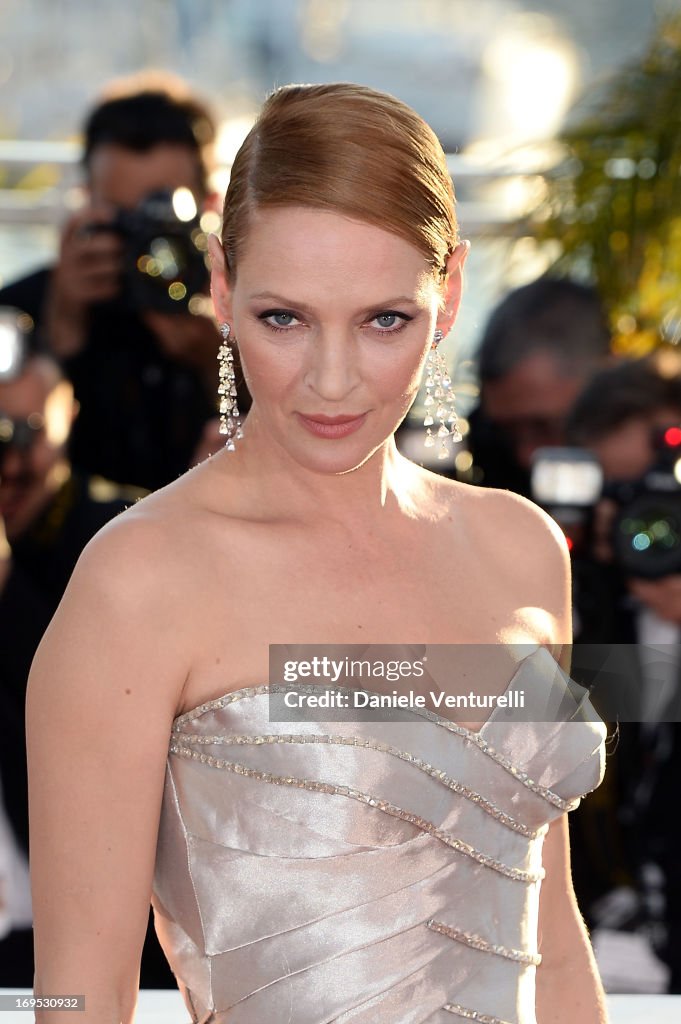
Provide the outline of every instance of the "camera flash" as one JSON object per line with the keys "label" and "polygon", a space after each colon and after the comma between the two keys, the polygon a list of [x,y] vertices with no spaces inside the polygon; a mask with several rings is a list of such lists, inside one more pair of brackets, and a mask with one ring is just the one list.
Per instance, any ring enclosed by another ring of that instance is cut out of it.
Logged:
{"label": "camera flash", "polygon": [[173,209],[178,220],[185,222],[191,222],[197,215],[197,207],[195,199],[191,191],[185,187],[180,187],[174,191],[172,198]]}

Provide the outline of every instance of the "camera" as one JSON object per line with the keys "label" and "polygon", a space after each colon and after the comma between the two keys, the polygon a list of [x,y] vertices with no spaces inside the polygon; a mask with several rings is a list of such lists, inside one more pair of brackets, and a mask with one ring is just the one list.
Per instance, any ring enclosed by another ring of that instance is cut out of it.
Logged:
{"label": "camera", "polygon": [[531,475],[532,498],[549,512],[564,530],[573,557],[588,556],[593,536],[593,515],[596,504],[602,498],[608,498],[618,507],[611,528],[610,539],[616,563],[625,575],[654,579],[681,572],[681,424],[653,430],[652,440],[655,460],[639,479],[632,481],[610,481],[604,484],[600,465],[594,456],[578,448],[542,448],[535,452]]}
{"label": "camera", "polygon": [[34,328],[33,320],[27,313],[14,307],[8,306],[0,306],[0,382],[12,380],[21,374],[27,355],[28,342]]}
{"label": "camera", "polygon": [[[26,313],[14,307],[0,307],[0,383],[9,382],[21,376],[28,356],[29,340],[34,327],[33,319]],[[24,454],[29,451],[43,425],[42,415],[34,414],[27,420],[16,420],[5,414],[0,406],[0,474],[1,476],[4,454],[10,445]]]}
{"label": "camera", "polygon": [[654,579],[681,571],[681,426],[675,425],[653,431],[653,447],[657,457],[655,463],[637,482],[610,482],[604,487],[603,496],[614,500],[619,507],[613,526],[612,541],[616,559],[627,574]]}
{"label": "camera", "polygon": [[123,299],[130,308],[136,310],[151,309],[167,313],[192,311],[192,298],[206,293],[209,277],[206,233],[202,230],[195,200],[189,188],[178,188],[174,192],[160,191],[148,194],[133,210],[119,209],[111,223],[89,225],[87,233],[106,231],[118,233],[123,241]]}

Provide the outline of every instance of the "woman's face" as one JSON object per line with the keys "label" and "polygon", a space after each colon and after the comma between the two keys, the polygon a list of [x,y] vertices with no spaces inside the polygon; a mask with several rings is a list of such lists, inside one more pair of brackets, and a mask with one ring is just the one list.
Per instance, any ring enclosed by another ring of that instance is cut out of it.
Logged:
{"label": "woman's face", "polygon": [[246,380],[253,399],[252,426],[305,467],[318,472],[342,473],[360,466],[390,436],[406,414],[418,390],[422,365],[437,326],[449,330],[459,295],[440,311],[442,295],[422,254],[408,242],[380,228],[330,212],[303,207],[273,207],[257,211],[241,251],[235,279],[227,286],[219,246],[214,259],[213,294],[219,319],[229,322],[236,337]]}

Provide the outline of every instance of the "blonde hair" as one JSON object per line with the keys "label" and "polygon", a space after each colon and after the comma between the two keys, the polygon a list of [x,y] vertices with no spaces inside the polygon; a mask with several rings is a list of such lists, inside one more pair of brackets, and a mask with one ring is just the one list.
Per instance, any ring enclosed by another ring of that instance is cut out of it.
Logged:
{"label": "blonde hair", "polygon": [[239,251],[248,233],[251,212],[266,206],[301,205],[334,212],[384,228],[409,242],[421,251],[437,277],[444,278],[448,256],[454,251],[458,241],[454,191],[442,148],[433,130],[411,108],[393,96],[348,82],[317,85],[289,85],[276,90],[266,101],[257,120],[235,158],[225,199],[222,238],[228,276],[235,275]]}

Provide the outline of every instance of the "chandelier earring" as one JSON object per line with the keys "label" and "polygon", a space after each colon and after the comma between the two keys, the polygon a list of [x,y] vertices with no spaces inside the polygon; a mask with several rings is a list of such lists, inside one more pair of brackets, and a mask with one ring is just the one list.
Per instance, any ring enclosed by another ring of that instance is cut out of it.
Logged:
{"label": "chandelier earring", "polygon": [[222,340],[218,350],[219,375],[218,390],[220,419],[219,432],[228,436],[224,446],[231,451],[235,450],[234,439],[241,439],[243,435],[237,401],[237,393],[235,377],[233,348],[229,341],[232,327],[227,323],[222,323],[219,328]]}
{"label": "chandelier earring", "polygon": [[[426,360],[426,376],[424,381],[426,392],[424,403],[426,410],[424,424],[426,428],[425,447],[434,447],[439,440],[438,460],[449,457],[447,438],[451,438],[452,442],[457,442],[463,439],[457,425],[457,415],[455,409],[455,397],[450,376],[443,356],[438,350],[438,346],[444,337],[443,332],[438,328],[434,333],[431,347]],[[434,433],[436,421],[440,421]]]}

